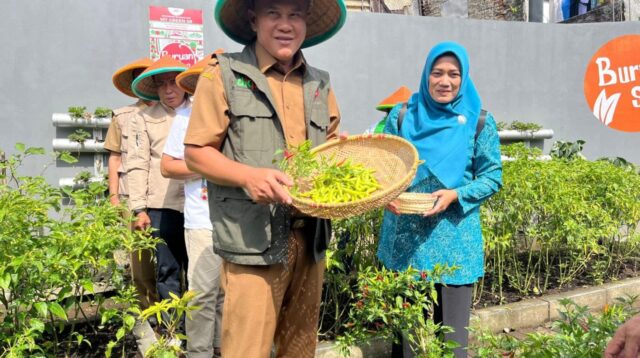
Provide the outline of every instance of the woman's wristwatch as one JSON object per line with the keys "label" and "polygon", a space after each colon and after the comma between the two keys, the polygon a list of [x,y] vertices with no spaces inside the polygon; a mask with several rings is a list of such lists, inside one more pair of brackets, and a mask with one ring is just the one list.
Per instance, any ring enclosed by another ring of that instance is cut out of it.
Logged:
{"label": "woman's wristwatch", "polygon": [[138,216],[140,213],[144,212],[146,213],[147,208],[138,208],[140,209],[136,209],[132,210],[132,212],[134,216]]}

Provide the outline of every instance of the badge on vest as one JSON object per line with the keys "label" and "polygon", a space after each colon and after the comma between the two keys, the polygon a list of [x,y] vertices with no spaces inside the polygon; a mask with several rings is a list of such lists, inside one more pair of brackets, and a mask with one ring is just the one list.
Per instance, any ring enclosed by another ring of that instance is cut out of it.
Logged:
{"label": "badge on vest", "polygon": [[245,77],[238,77],[235,83],[237,85],[236,86],[253,90],[256,90],[256,86],[254,82],[251,80]]}

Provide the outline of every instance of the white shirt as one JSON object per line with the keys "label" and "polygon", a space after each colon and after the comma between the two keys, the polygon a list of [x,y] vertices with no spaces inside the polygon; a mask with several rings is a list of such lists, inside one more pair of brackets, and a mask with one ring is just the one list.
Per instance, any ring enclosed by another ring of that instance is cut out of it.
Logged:
{"label": "white shirt", "polygon": [[[185,180],[184,191],[185,196],[184,219],[184,227],[188,229],[207,229],[212,230],[212,226],[209,215],[209,209],[207,195],[207,185],[206,180],[202,178]],[[163,153],[177,159],[184,160],[184,138],[189,123],[189,119],[191,112],[191,107],[181,107],[176,109],[176,114],[167,138]]]}

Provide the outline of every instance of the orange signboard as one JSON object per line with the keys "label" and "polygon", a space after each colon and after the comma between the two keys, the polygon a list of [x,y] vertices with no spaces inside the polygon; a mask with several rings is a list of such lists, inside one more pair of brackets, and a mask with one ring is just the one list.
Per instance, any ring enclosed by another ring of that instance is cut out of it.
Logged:
{"label": "orange signboard", "polygon": [[584,92],[586,100],[596,118],[602,123],[610,128],[627,132],[640,132],[640,35],[623,35],[608,42],[597,51],[588,64],[584,81]]}

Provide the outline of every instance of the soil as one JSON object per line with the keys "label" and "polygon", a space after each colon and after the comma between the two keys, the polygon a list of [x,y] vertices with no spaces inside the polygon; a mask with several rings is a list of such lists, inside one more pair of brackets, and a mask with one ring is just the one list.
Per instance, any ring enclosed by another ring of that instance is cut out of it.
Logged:
{"label": "soil", "polygon": [[[81,344],[78,348],[77,343],[73,343],[71,353],[67,355],[64,348],[58,353],[57,357],[104,357],[104,353],[109,342],[115,339],[115,334],[117,327],[109,326],[99,329],[95,328],[99,322],[86,322],[77,324],[76,329],[90,344]],[[523,296],[517,292],[512,290],[505,290],[502,295],[503,299],[485,289],[479,297],[479,300],[477,296],[474,305],[475,309],[497,305],[516,302],[530,298],[539,297],[540,295]],[[134,337],[130,334],[125,336],[124,341],[117,345],[112,352],[112,357],[126,357],[130,358],[137,357],[136,351],[137,347]],[[588,287],[592,287],[591,280],[587,277],[576,279],[573,283],[558,287],[556,283],[552,283],[544,295],[559,293],[569,291],[577,288]],[[330,340],[334,339],[332,330],[336,327],[328,328],[335,324],[331,318],[325,316],[323,322],[323,326],[318,337],[322,340]],[[638,272],[631,266],[624,269],[615,279],[620,280],[631,277],[638,277]],[[58,339],[62,341],[75,340],[64,332],[58,335]],[[490,287],[490,282],[485,282],[485,287]],[[90,312],[87,316],[96,316]],[[51,336],[46,340],[53,341]],[[124,347],[125,354],[121,355]]]}
{"label": "soil", "polygon": [[[537,295],[531,295],[525,296],[518,292],[512,289],[507,289],[502,292],[502,301],[499,295],[489,292],[487,287],[490,287],[490,282],[485,282],[485,288],[479,298],[475,297],[473,308],[477,309],[504,304],[513,303],[532,298],[566,292],[580,288],[588,288],[594,286],[592,278],[587,277],[579,277],[574,281],[560,287],[557,282],[550,282],[550,286],[544,293]],[[608,280],[604,283],[617,281],[633,277],[638,277],[639,272],[636,267],[630,265],[622,269],[615,279]],[[507,284],[503,285],[508,288]]]}
{"label": "soil", "polygon": [[[70,336],[68,330],[58,335],[58,339],[63,342],[59,347],[57,357],[83,358],[96,357],[104,357],[107,346],[110,341],[116,341],[115,333],[119,327],[110,326],[106,326],[101,329],[97,329],[92,325],[96,325],[100,322],[92,322],[90,323],[82,323],[76,326],[76,331],[84,337],[89,343],[85,343],[78,345],[76,340]],[[134,336],[128,333],[120,344],[116,345],[112,352],[112,357],[123,357],[132,358],[137,357],[137,347]],[[50,334],[45,340],[53,342],[53,338]],[[69,354],[65,351],[70,344]]]}

